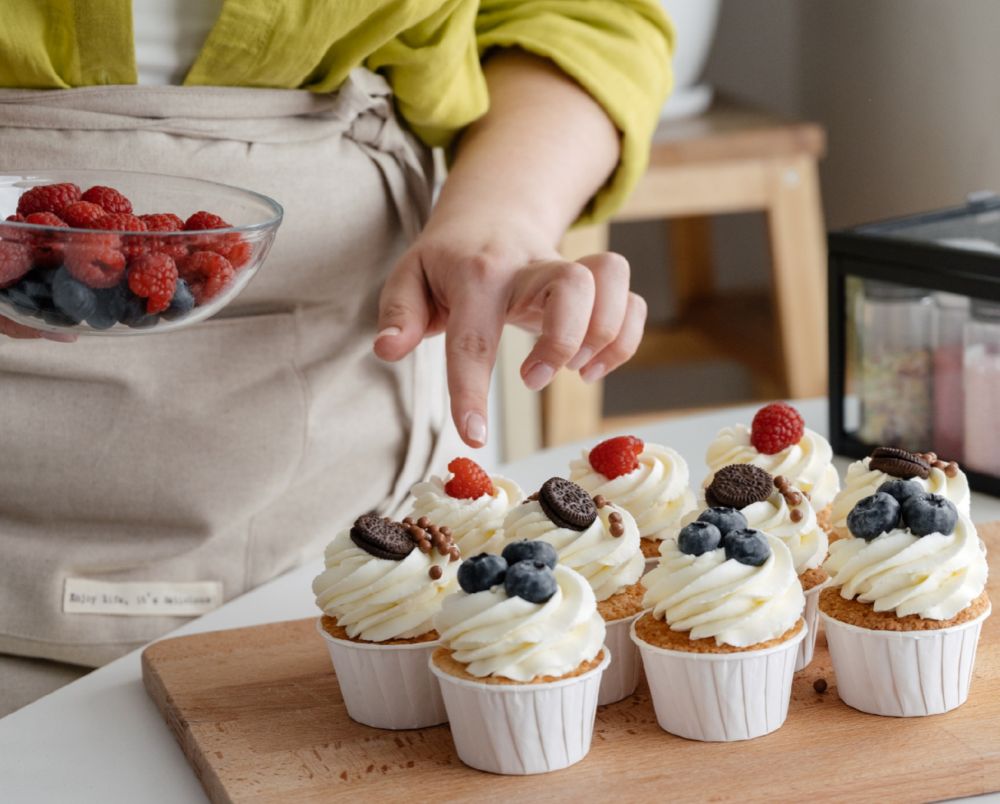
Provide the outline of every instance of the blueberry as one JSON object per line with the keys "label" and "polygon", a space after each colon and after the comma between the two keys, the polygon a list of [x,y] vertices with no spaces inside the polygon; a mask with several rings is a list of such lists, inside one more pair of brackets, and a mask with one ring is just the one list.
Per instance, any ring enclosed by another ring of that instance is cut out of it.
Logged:
{"label": "blueberry", "polygon": [[129,291],[122,285],[118,285],[111,288],[96,290],[95,294],[97,301],[96,311],[87,319],[87,323],[92,327],[99,330],[109,329],[117,323],[125,312],[129,297]]}
{"label": "blueberry", "polygon": [[894,498],[902,505],[911,497],[917,494],[923,493],[923,488],[917,483],[910,480],[895,479],[882,483],[876,491],[888,494]]}
{"label": "blueberry", "polygon": [[127,326],[134,328],[146,328],[155,325],[159,319],[159,315],[155,314],[147,314],[146,309],[147,301],[128,292],[126,299],[119,321]]}
{"label": "blueberry", "polygon": [[857,503],[847,516],[847,525],[850,532],[856,537],[870,541],[894,528],[899,524],[900,516],[900,505],[896,498],[885,492],[876,492],[875,494],[864,498]]}
{"label": "blueberry", "polygon": [[549,543],[542,541],[535,541],[521,540],[507,545],[502,552],[502,556],[510,566],[522,561],[538,561],[554,569],[557,562],[557,554],[555,548]]}
{"label": "blueberry", "polygon": [[958,513],[954,503],[939,494],[922,494],[911,496],[903,505],[902,511],[903,518],[911,533],[917,536],[924,536],[934,533],[949,535],[953,532],[958,520]]}
{"label": "blueberry", "polygon": [[36,315],[40,313],[40,307],[37,301],[30,295],[25,292],[22,287],[23,283],[17,285],[2,292],[5,300],[13,306],[19,313],[30,315]]}
{"label": "blueberry", "polygon": [[533,603],[545,603],[554,595],[558,587],[553,571],[545,562],[541,561],[524,560],[509,566],[506,573],[504,584],[506,593],[510,597],[516,596]]}
{"label": "blueberry", "polygon": [[734,559],[740,563],[752,566],[762,566],[771,555],[771,549],[764,534],[754,529],[742,529],[729,532],[724,538],[725,555],[727,559]]}
{"label": "blueberry", "polygon": [[174,295],[167,310],[162,313],[163,318],[167,320],[175,320],[186,315],[192,310],[195,305],[195,300],[186,282],[182,279],[178,279]]}
{"label": "blueberry", "polygon": [[74,324],[78,324],[95,312],[97,304],[96,297],[93,290],[75,279],[64,269],[60,269],[55,275],[52,282],[52,298],[56,309]]}
{"label": "blueberry", "polygon": [[723,537],[731,531],[745,529],[748,525],[746,518],[739,510],[729,507],[710,507],[699,515],[698,522],[707,522],[715,525]]}
{"label": "blueberry", "polygon": [[717,549],[722,543],[722,534],[717,526],[709,522],[699,520],[686,525],[679,533],[677,543],[679,548],[682,553],[695,556]]}
{"label": "blueberry", "polygon": [[488,590],[494,586],[503,583],[508,564],[503,557],[492,554],[482,553],[462,561],[458,569],[457,576],[460,587],[469,594]]}

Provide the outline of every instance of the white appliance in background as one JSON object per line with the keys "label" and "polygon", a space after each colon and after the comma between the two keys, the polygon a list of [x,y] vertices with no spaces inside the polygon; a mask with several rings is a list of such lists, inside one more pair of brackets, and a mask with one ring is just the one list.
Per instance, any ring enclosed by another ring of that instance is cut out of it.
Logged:
{"label": "white appliance in background", "polygon": [[665,105],[661,117],[667,119],[674,119],[695,116],[705,111],[711,103],[713,96],[713,88],[707,84],[698,82],[707,59],[714,36],[718,17],[720,0],[661,0],[663,7],[673,22],[676,32],[676,43],[673,61],[675,87],[672,94]]}

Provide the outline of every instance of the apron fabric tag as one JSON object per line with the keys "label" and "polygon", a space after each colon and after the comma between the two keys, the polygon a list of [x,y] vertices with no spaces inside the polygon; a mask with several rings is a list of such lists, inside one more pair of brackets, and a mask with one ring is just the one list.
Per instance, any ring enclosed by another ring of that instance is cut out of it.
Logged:
{"label": "apron fabric tag", "polygon": [[66,578],[64,587],[63,612],[69,614],[92,614],[134,616],[191,616],[204,614],[220,606],[223,601],[222,583],[217,581],[189,582],[107,582],[78,578]]}

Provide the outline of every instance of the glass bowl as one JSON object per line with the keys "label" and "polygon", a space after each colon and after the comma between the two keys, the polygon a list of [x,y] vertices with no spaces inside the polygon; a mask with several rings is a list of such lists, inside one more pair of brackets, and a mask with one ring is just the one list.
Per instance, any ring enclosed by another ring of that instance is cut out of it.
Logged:
{"label": "glass bowl", "polygon": [[[0,174],[0,315],[36,329],[80,335],[124,335],[165,332],[199,322],[219,312],[245,288],[266,258],[282,219],[282,207],[270,198],[251,191],[203,180],[139,172],[91,170],[33,170]],[[87,193],[91,187],[112,187],[130,201],[134,215],[123,213],[122,199],[104,190]],[[35,216],[35,223],[24,220],[27,214],[38,207],[48,207],[60,220]],[[22,201],[22,196],[36,187],[69,183],[79,190],[36,191]],[[69,206],[80,192],[99,207]],[[191,215],[206,211],[217,217]],[[72,224],[61,225],[64,215]]]}

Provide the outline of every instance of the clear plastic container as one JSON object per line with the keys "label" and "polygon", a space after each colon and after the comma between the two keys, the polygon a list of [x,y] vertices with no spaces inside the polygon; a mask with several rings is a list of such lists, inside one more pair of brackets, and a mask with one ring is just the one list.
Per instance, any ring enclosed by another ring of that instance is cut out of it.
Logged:
{"label": "clear plastic container", "polygon": [[965,327],[965,349],[964,360],[965,396],[964,409],[965,425],[964,462],[968,468],[1000,476],[1000,303],[973,300],[971,316]]}
{"label": "clear plastic container", "polygon": [[932,447],[934,451],[945,459],[959,461],[963,459],[964,436],[964,386],[963,371],[964,349],[964,329],[969,317],[970,300],[966,296],[939,292],[934,294],[935,313],[934,330],[934,374],[933,391],[934,415]]}
{"label": "clear plastic container", "polygon": [[923,289],[868,280],[857,300],[858,307],[855,320],[858,327],[860,424],[858,437],[869,444],[895,446],[915,450],[929,450],[932,442],[933,428],[933,333],[934,305],[931,293]]}

